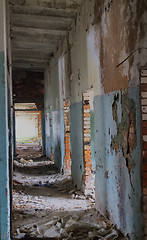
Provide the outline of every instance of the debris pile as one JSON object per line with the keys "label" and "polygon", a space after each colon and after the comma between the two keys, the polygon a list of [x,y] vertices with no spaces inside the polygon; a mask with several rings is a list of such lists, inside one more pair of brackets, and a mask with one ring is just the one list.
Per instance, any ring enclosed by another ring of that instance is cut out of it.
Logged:
{"label": "debris pile", "polygon": [[112,240],[117,239],[124,240],[123,236],[118,232],[120,231],[115,230],[113,224],[112,226],[111,222],[99,216],[99,220],[92,221],[92,213],[89,211],[72,212],[62,211],[63,212],[58,212],[50,214],[49,216],[44,218],[43,220],[33,224],[27,225],[20,229],[20,231],[17,237],[18,237],[23,234],[27,234],[29,236],[37,239],[38,238],[65,240],[83,240],[87,239],[92,240],[98,240],[96,239],[107,240],[105,239]]}

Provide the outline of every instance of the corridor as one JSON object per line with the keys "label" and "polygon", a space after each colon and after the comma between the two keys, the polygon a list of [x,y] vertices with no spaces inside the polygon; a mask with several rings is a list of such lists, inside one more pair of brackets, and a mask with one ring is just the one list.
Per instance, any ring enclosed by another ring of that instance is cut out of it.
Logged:
{"label": "corridor", "polygon": [[0,148],[0,240],[34,239],[104,239],[147,240],[147,0],[0,0]]}

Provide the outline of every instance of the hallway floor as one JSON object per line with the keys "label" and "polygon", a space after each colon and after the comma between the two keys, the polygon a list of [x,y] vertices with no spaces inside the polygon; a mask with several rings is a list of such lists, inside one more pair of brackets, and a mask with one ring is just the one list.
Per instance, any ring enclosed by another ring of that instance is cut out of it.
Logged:
{"label": "hallway floor", "polygon": [[59,173],[52,162],[47,159],[44,159],[36,153],[32,159],[22,158],[23,153],[20,151],[14,163],[13,192],[13,226],[12,230],[13,234],[13,239],[84,239],[89,239],[93,240],[100,239],[125,239],[114,227],[111,222],[99,214],[95,209],[95,204],[94,197],[91,196],[86,198],[83,194],[74,187],[71,177]]}

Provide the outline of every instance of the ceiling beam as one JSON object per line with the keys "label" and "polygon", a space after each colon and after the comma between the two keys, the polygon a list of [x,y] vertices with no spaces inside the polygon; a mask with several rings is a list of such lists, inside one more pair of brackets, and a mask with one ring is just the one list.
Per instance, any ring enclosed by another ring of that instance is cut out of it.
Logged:
{"label": "ceiling beam", "polygon": [[37,23],[38,22],[46,23],[45,22],[57,24],[55,23],[67,23],[67,24],[71,23],[71,19],[69,18],[60,17],[52,16],[37,15],[31,14],[25,14],[15,13],[11,13],[11,19],[12,23],[14,21],[33,21]]}
{"label": "ceiling beam", "polygon": [[38,43],[43,44],[57,44],[60,39],[58,37],[50,36],[49,38],[37,37],[38,38],[32,37],[27,37],[19,36],[15,36],[13,37],[12,35],[11,40],[13,42],[20,42],[35,43],[33,44],[37,43],[40,44]]}
{"label": "ceiling beam", "polygon": [[28,49],[30,50],[26,49],[14,49],[13,47],[12,52],[12,56],[17,57],[32,58],[39,58],[43,59],[41,58],[47,59],[49,60],[53,54],[53,53],[51,50],[50,52],[43,49],[42,48],[42,52],[41,49],[37,50],[38,49]]}
{"label": "ceiling beam", "polygon": [[17,62],[22,63],[35,63],[48,64],[49,60],[48,62],[48,59],[42,58],[30,58],[18,57],[12,56],[12,61],[13,63]]}
{"label": "ceiling beam", "polygon": [[71,21],[64,21],[68,19],[66,18],[60,20],[55,17],[50,17],[42,16],[32,15],[18,14],[14,14],[16,15],[12,15],[11,20],[11,26],[24,27],[36,28],[40,28],[52,30],[66,30],[64,31],[70,30]]}
{"label": "ceiling beam", "polygon": [[77,14],[75,9],[59,9],[44,7],[40,7],[32,6],[34,7],[25,6],[21,7],[23,6],[14,6],[16,7],[11,7],[11,11],[12,13],[25,14],[39,15],[40,17],[40,15],[45,16],[50,16],[64,18],[64,19],[67,18],[72,19],[76,18],[76,16]]}
{"label": "ceiling beam", "polygon": [[23,63],[16,62],[12,63],[12,68],[15,69],[31,70],[40,71],[44,71],[46,64],[36,63]]}
{"label": "ceiling beam", "polygon": [[11,36],[17,36],[15,35],[19,36],[17,35],[24,36],[30,36],[30,37],[32,36],[36,38],[37,37],[50,38],[50,36],[55,37],[60,37],[66,34],[66,31],[62,30],[52,30],[54,29],[50,30],[41,28],[36,28],[20,27],[15,27],[11,26]]}
{"label": "ceiling beam", "polygon": [[50,50],[54,52],[56,49],[56,44],[54,43],[38,43],[34,42],[33,44],[33,42],[17,41],[12,41],[11,44],[12,48],[17,48],[17,49],[21,48],[32,49],[43,49],[49,51],[47,50],[51,51]]}
{"label": "ceiling beam", "polygon": [[63,9],[69,8],[76,9],[81,5],[82,1],[83,0],[9,0],[9,4],[11,4],[13,6],[34,6],[34,5],[36,6],[52,8]]}

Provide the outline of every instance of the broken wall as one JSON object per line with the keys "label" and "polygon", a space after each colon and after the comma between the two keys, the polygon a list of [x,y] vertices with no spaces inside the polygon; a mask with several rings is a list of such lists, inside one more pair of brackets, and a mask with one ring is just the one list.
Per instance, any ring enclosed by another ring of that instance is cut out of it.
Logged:
{"label": "broken wall", "polygon": [[[124,234],[132,239],[142,239],[141,190],[141,135],[140,122],[141,118],[140,111],[140,85],[139,74],[141,68],[147,64],[146,59],[146,15],[145,10],[146,2],[143,0],[128,1],[120,0],[102,0],[100,1],[89,0],[83,1],[83,5],[77,15],[77,20],[73,22],[72,29],[69,34],[61,44],[58,52],[51,62],[49,69],[48,86],[48,94],[46,94],[46,109],[52,106],[52,112],[54,116],[53,124],[55,127],[53,131],[53,149],[62,152],[61,148],[63,136],[63,125],[61,115],[62,110],[61,97],[65,98],[70,97],[71,109],[70,113],[71,129],[72,172],[74,183],[78,188],[82,188],[84,168],[83,151],[82,93],[92,88],[94,93],[93,99],[94,107],[90,112],[93,117],[91,123],[91,137],[92,155],[95,159],[96,171],[96,179],[95,183],[96,193],[96,208],[103,214],[107,215],[118,228],[122,230]],[[65,96],[61,94],[58,71],[58,59],[61,55],[65,55],[64,69],[68,70],[64,76],[67,89]],[[59,143],[60,148],[56,147]]]}

